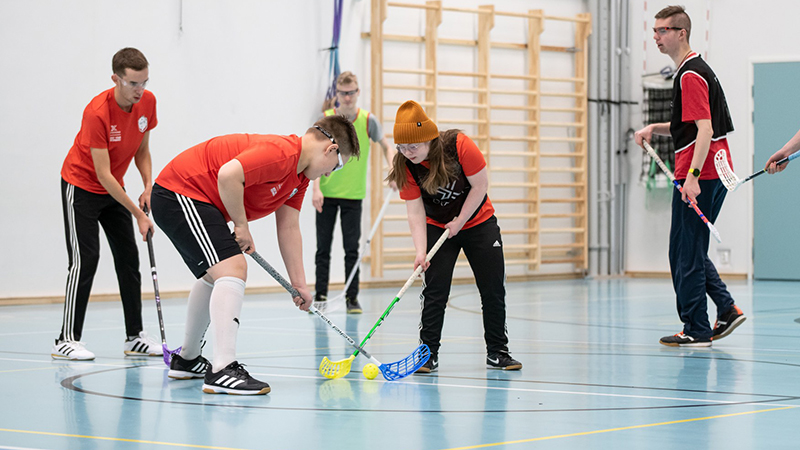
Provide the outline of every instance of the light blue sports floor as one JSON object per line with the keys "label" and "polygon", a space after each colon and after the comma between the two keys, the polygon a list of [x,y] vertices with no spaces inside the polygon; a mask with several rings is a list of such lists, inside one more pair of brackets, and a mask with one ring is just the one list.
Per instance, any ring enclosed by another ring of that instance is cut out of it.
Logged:
{"label": "light blue sports floor", "polygon": [[[659,337],[680,331],[670,280],[616,279],[533,282],[508,284],[508,326],[512,354],[525,365],[521,372],[486,370],[479,300],[474,286],[455,286],[447,313],[438,374],[415,375],[399,381],[366,380],[359,370],[366,360],[359,356],[350,375],[334,381],[322,377],[316,370],[322,358],[343,359],[352,352],[345,341],[314,316],[296,310],[286,294],[248,295],[243,308],[238,346],[240,359],[256,377],[269,382],[273,391],[265,396],[246,397],[202,394],[202,380],[169,380],[163,360],[126,358],[123,354],[122,308],[118,302],[91,303],[83,339],[98,358],[92,362],[51,361],[50,349],[61,320],[61,305],[12,306],[0,308],[0,448],[51,449],[127,449],[150,448],[451,450],[456,449],[771,449],[800,448],[800,286],[789,282],[730,283],[729,288],[749,319],[730,336],[705,349],[668,348],[658,344]],[[402,359],[417,346],[419,284],[412,287],[366,347],[383,363]],[[330,318],[358,340],[366,334],[398,289],[362,291],[363,316],[332,312]],[[169,347],[178,347],[182,341],[185,298],[163,300]],[[157,317],[153,299],[144,299],[146,329],[158,340]]]}

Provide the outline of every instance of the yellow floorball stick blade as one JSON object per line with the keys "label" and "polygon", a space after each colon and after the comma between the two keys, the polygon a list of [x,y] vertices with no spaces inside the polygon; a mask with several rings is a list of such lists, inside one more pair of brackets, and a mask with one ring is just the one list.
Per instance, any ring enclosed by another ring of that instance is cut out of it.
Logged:
{"label": "yellow floorball stick blade", "polygon": [[338,361],[331,361],[325,356],[319,366],[319,372],[325,377],[331,379],[339,378],[347,375],[350,371],[352,362],[355,358],[352,354],[349,358]]}

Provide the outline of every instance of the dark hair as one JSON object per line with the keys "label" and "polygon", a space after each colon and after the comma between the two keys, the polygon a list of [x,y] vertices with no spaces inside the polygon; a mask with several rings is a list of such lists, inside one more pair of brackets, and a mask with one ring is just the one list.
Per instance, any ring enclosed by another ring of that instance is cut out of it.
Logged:
{"label": "dark hair", "polygon": [[[358,137],[355,129],[353,125],[348,119],[341,115],[332,115],[324,117],[315,123],[314,125],[318,126],[330,133],[334,138],[339,147],[340,154],[345,157],[351,157],[360,158],[360,147]],[[329,140],[323,133],[312,126],[306,133],[312,132],[317,134],[319,139],[324,140]]]}
{"label": "dark hair", "polygon": [[[448,153],[446,149],[451,146],[455,146],[458,134],[463,131],[456,129],[451,129],[439,133],[438,137],[430,141],[428,154],[429,172],[421,181],[420,188],[431,194],[436,192],[440,188],[445,186],[456,178],[460,171],[457,155]],[[392,167],[385,181],[394,181],[400,191],[407,185],[406,166],[406,158],[401,152],[397,152],[393,159]]]}
{"label": "dark hair", "polygon": [[149,64],[143,53],[136,49],[128,47],[120,50],[112,57],[112,71],[119,76],[124,76],[126,69],[130,68],[135,71],[141,71],[148,68]]}
{"label": "dark hair", "polygon": [[672,17],[673,18],[670,24],[672,26],[684,29],[687,34],[687,41],[688,43],[691,32],[691,20],[686,12],[684,6],[668,6],[659,11],[655,16],[656,19],[664,19]]}

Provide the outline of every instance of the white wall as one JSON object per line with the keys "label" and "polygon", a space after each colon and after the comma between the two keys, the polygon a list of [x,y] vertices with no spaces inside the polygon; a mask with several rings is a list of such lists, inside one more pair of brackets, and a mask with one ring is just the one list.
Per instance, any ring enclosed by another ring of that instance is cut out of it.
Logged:
{"label": "white wall", "polygon": [[[749,77],[752,61],[762,59],[797,59],[800,55],[800,42],[793,31],[800,4],[790,0],[773,0],[756,4],[743,0],[686,0],[678,3],[685,5],[694,25],[690,44],[705,57],[721,81],[733,119],[735,131],[729,138],[735,171],[742,177],[754,172],[753,161],[751,110],[751,81]],[[645,188],[638,182],[641,163],[641,153],[631,145],[629,154],[630,172],[630,192],[628,216],[627,271],[669,271],[667,255],[670,214],[668,203],[662,211],[645,211]],[[724,241],[720,245],[712,240],[709,254],[721,272],[745,274],[752,270],[752,182],[728,195],[716,225]],[[642,75],[642,62],[646,58],[648,72],[655,72],[667,65],[674,65],[668,56],[659,54],[652,41],[653,16],[662,8],[675,2],[660,0],[646,1],[647,11],[645,16],[642,2],[632,2],[631,18],[632,36],[632,74],[634,81]],[[720,265],[717,249],[730,249],[731,265]],[[633,82],[631,95],[634,100],[642,101],[641,85]],[[640,114],[633,117],[634,128],[642,127],[642,118]],[[642,32],[647,40],[647,52],[643,51]],[[707,6],[710,10],[709,25],[705,24]],[[795,133],[796,129],[787,131],[787,140]],[[707,27],[709,32],[708,43],[704,40]],[[762,167],[764,162],[759,162],[756,171]]]}
{"label": "white wall", "polygon": [[[0,206],[4,212],[0,227],[1,297],[63,296],[67,265],[60,197],[60,167],[80,126],[81,112],[92,97],[111,86],[110,57],[121,47],[134,46],[143,51],[150,63],[150,90],[157,96],[159,125],[151,134],[154,175],[178,152],[217,135],[241,132],[257,133],[302,134],[316,117],[327,86],[327,53],[320,51],[331,43],[333,7],[331,0],[268,1],[264,0],[143,0],[134,2],[114,0],[1,0],[0,57],[0,149],[6,164],[0,179]],[[340,53],[341,68],[359,73],[362,88],[361,105],[369,108],[369,42],[360,36],[369,29],[369,0],[345,0]],[[154,237],[160,287],[164,291],[190,289],[193,278],[167,239],[160,232]],[[546,14],[571,16],[587,10],[582,0],[497,0],[497,10],[520,11],[541,7]],[[274,234],[274,218],[268,217],[251,226],[260,253],[283,271]],[[313,284],[315,239],[313,210],[308,195],[301,216],[306,276]],[[96,294],[118,292],[110,254],[102,236],[100,265],[92,292]],[[544,45],[571,45],[570,27],[552,24],[543,37]],[[478,25],[474,15],[462,14],[455,25],[449,22],[440,35],[456,30],[467,35]],[[386,65],[419,59],[415,52],[399,49],[385,55]],[[143,188],[134,166],[125,178],[129,194],[136,199]],[[146,246],[140,243],[144,292],[151,291]],[[275,285],[261,270],[250,270],[248,286]],[[523,30],[515,31],[499,24],[495,32],[524,41]],[[477,0],[445,1],[445,5],[473,7],[491,2]],[[332,282],[344,281],[342,265],[332,264]],[[334,240],[333,261],[342,261],[341,240]],[[404,21],[386,25],[402,33]],[[558,41],[558,27],[565,28],[565,42]]]}
{"label": "white wall", "polygon": [[[150,61],[150,89],[157,96],[159,125],[150,135],[154,175],[178,152],[217,135],[238,132],[292,134],[302,134],[315,119],[325,91],[327,59],[320,49],[331,44],[332,3],[312,0],[277,2],[256,0],[227,2],[209,0],[91,1],[3,0],[0,4],[0,61],[0,144],[5,163],[0,180],[0,206],[4,212],[0,227],[2,255],[0,297],[63,295],[67,265],[60,197],[60,167],[79,128],[83,109],[92,97],[111,86],[111,57],[120,47],[131,46],[141,49]],[[193,278],[166,237],[157,232],[154,238],[161,290],[188,290]],[[282,268],[274,235],[274,217],[253,224],[253,233],[261,253]],[[101,258],[93,293],[118,292],[111,256],[103,236]],[[309,203],[303,210],[303,233],[306,238],[306,268],[313,267],[313,217]],[[141,179],[133,165],[125,179],[129,194],[136,199],[142,191]],[[146,245],[140,245],[144,291],[151,290]],[[273,284],[266,273],[254,270],[250,272],[251,285]]]}

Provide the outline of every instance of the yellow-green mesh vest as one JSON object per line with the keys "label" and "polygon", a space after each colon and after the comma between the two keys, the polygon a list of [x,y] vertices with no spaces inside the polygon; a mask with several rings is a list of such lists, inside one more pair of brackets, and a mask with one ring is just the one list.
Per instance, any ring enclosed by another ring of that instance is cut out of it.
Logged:
{"label": "yellow-green mesh vest", "polygon": [[[323,176],[318,179],[319,185],[324,197],[357,200],[363,200],[366,196],[366,182],[369,157],[370,141],[368,134],[368,111],[359,108],[356,119],[353,124],[357,133],[360,149],[360,159],[351,158],[342,169],[333,173],[328,177]],[[335,114],[334,108],[324,111],[325,117]]]}

